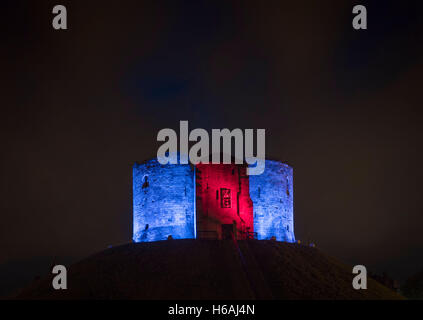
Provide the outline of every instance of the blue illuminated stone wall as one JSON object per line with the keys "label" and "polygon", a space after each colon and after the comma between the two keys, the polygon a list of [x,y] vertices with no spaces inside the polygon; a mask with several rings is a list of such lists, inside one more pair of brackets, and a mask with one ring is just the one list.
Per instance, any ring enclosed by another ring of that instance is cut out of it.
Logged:
{"label": "blue illuminated stone wall", "polygon": [[164,240],[170,235],[176,239],[191,238],[195,237],[194,225],[195,221],[194,204],[194,171],[190,165],[162,165],[155,159],[139,163],[135,163],[133,170],[133,240],[136,242],[146,242]]}
{"label": "blue illuminated stone wall", "polygon": [[269,239],[274,235],[278,241],[295,242],[293,215],[293,169],[289,166],[278,161],[266,160],[264,173],[260,175],[253,175],[249,176],[250,182],[250,196],[253,202],[254,222],[254,230],[257,234],[259,240]]}

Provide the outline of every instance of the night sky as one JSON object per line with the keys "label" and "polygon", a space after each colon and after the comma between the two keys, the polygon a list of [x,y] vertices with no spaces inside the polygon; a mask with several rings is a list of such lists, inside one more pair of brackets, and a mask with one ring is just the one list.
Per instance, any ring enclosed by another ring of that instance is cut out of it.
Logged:
{"label": "night sky", "polygon": [[[74,261],[113,245],[129,242],[132,236],[132,164],[155,156],[159,144],[156,140],[157,132],[167,126],[178,130],[179,120],[189,120],[190,128],[262,128],[266,129],[266,155],[286,162],[294,168],[295,234],[298,239],[313,241],[325,252],[351,264],[362,264],[377,272],[387,271],[392,277],[403,280],[423,267],[422,137],[423,5],[421,1],[332,1],[248,1],[167,1],[51,1],[1,1],[1,46],[1,166],[0,281],[32,273],[38,260]],[[68,31],[57,31],[52,28],[52,7],[57,4],[66,5],[68,12]],[[368,12],[368,30],[355,31],[352,27],[352,6],[366,4]]]}

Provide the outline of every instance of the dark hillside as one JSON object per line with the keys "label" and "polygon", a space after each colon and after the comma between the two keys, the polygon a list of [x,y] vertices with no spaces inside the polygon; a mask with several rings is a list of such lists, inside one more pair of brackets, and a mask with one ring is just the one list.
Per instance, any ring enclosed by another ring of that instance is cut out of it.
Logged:
{"label": "dark hillside", "polygon": [[408,279],[401,288],[401,293],[402,291],[403,295],[410,299],[423,300],[423,270]]}
{"label": "dark hillside", "polygon": [[352,277],[351,268],[324,254],[315,248],[287,243],[267,241],[238,241],[239,248],[232,241],[196,240],[171,240],[158,242],[129,244],[112,248],[94,255],[68,268],[68,290],[56,291],[51,288],[52,277],[45,278],[24,289],[18,297],[20,299],[402,299],[399,295],[370,279],[368,283],[368,290],[357,291],[352,288]]}

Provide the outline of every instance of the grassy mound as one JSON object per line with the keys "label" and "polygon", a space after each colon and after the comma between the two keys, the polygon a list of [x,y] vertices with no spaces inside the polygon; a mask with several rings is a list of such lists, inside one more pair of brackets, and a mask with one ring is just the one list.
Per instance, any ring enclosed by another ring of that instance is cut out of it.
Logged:
{"label": "grassy mound", "polygon": [[232,241],[200,240],[187,240],[189,239],[130,244],[108,249],[79,262],[68,268],[68,289],[57,291],[52,288],[52,275],[34,283],[19,294],[17,299],[201,299],[401,299],[401,296],[371,279],[368,282],[368,289],[357,291],[352,288],[352,268],[341,263],[335,259],[324,254],[318,249],[295,244],[269,241],[238,241],[238,247]]}

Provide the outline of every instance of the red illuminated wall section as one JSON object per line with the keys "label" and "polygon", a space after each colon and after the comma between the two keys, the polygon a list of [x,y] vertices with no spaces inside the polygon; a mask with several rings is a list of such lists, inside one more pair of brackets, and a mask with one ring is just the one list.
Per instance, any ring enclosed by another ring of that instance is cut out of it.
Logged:
{"label": "red illuminated wall section", "polygon": [[197,238],[217,237],[220,239],[227,239],[231,237],[232,232],[237,239],[245,239],[247,231],[254,232],[253,211],[253,204],[249,194],[249,178],[246,174],[246,166],[234,164],[198,164],[196,167],[196,194]]}

